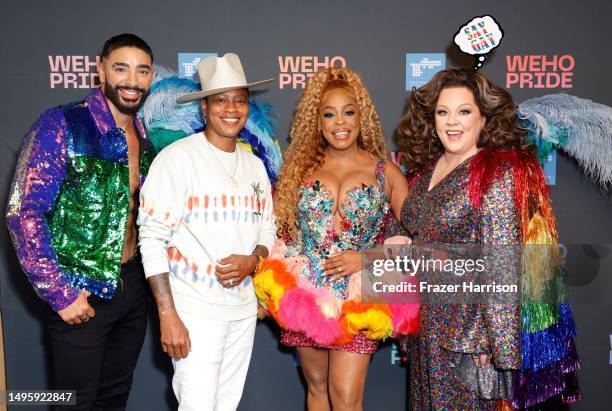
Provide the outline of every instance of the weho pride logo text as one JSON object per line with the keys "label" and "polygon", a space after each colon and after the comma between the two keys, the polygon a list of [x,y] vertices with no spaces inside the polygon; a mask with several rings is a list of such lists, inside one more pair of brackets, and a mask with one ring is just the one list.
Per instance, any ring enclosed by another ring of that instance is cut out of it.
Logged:
{"label": "weho pride logo text", "polygon": [[96,88],[99,82],[96,66],[99,61],[99,56],[92,57],[88,56],[82,56],[72,55],[68,56],[58,55],[53,56],[48,56],[50,71],[50,88]]}
{"label": "weho pride logo text", "polygon": [[278,84],[280,89],[288,88],[295,89],[302,89],[306,86],[307,79],[319,70],[331,67],[346,67],[347,65],[345,58],[341,56],[326,56],[322,57],[316,56],[278,56],[279,72]]}
{"label": "weho pride logo text", "polygon": [[566,89],[573,87],[573,70],[575,66],[575,58],[570,55],[554,56],[538,55],[516,55],[512,56],[508,55],[506,58],[507,65],[506,88],[516,87],[523,88],[545,89],[562,88]]}

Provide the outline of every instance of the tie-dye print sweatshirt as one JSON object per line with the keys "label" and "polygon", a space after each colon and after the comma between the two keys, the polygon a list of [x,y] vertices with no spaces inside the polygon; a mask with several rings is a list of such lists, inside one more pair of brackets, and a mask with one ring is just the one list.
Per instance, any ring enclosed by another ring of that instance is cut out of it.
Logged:
{"label": "tie-dye print sweatshirt", "polygon": [[[169,272],[171,287],[177,310],[199,315],[206,318],[233,321],[256,315],[257,305],[251,278],[247,277],[240,285],[227,289],[220,284],[214,273],[216,261],[233,254],[249,255],[258,244],[271,249],[276,237],[270,184],[263,162],[238,144],[235,153],[224,153],[208,143],[202,132],[177,141],[160,152],[149,169],[148,177],[140,192],[139,223],[139,243],[146,277]],[[235,185],[230,178],[234,167],[236,160]]]}

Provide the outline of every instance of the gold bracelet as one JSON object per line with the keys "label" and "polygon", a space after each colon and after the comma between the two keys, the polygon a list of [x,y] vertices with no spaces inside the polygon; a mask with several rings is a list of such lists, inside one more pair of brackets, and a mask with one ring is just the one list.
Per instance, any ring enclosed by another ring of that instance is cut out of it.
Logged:
{"label": "gold bracelet", "polygon": [[263,257],[257,254],[251,254],[257,257],[257,263],[255,268],[252,273],[253,274],[255,274],[259,272],[263,263],[264,259]]}

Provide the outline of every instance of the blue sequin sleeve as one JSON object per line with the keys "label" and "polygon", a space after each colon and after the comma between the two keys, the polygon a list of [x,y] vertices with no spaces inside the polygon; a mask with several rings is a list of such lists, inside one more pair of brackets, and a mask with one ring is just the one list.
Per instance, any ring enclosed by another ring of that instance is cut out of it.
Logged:
{"label": "blue sequin sleeve", "polygon": [[24,138],[9,197],[7,212],[7,223],[20,263],[30,282],[40,297],[56,311],[63,310],[77,298],[79,290],[72,287],[59,266],[48,225],[47,216],[54,208],[55,202],[64,180],[67,164],[66,122],[61,112],[56,109],[50,109],[41,115]]}

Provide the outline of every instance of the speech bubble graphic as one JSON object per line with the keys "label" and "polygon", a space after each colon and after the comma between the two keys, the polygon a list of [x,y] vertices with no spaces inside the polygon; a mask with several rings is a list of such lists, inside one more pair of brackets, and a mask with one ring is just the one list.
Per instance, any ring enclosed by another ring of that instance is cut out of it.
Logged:
{"label": "speech bubble graphic", "polygon": [[476,16],[472,20],[460,27],[454,37],[455,44],[465,53],[470,55],[477,56],[475,66],[476,70],[482,66],[486,59],[486,54],[490,53],[494,48],[498,47],[502,40],[503,36],[503,31],[497,21],[491,15]]}

